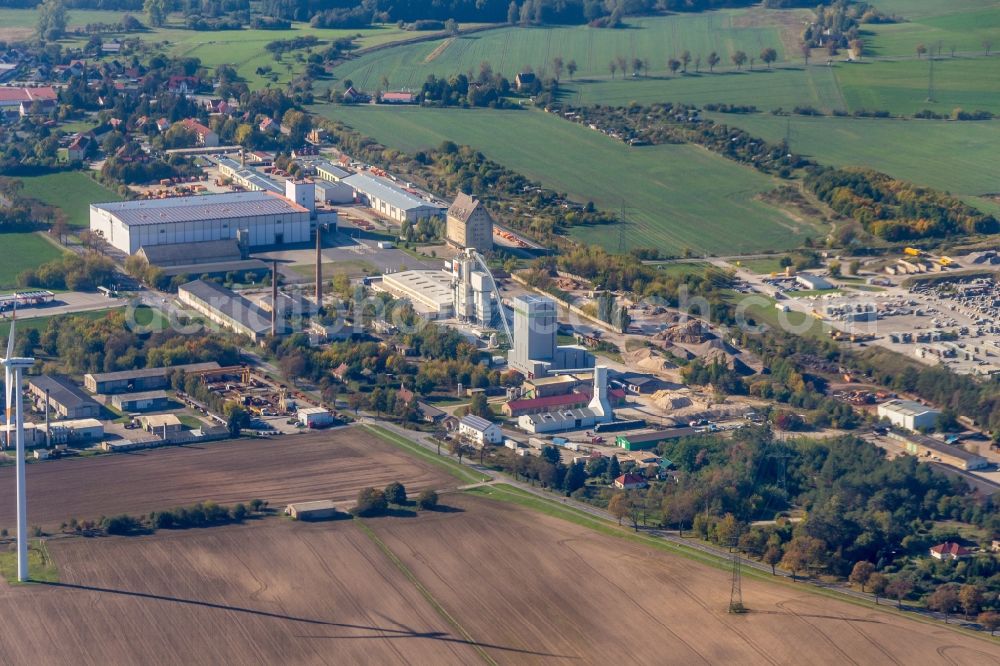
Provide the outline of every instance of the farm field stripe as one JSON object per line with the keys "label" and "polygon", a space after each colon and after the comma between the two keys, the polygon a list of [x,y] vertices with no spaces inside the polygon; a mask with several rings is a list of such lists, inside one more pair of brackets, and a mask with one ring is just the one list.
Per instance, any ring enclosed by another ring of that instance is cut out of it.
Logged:
{"label": "farm field stripe", "polygon": [[489,655],[468,632],[436,599],[431,593],[416,577],[413,573],[391,549],[359,518],[355,518],[354,521],[362,532],[382,551],[399,570],[414,586],[425,599],[444,620],[450,625],[473,647],[482,658],[485,663],[497,666],[497,662],[492,659]]}

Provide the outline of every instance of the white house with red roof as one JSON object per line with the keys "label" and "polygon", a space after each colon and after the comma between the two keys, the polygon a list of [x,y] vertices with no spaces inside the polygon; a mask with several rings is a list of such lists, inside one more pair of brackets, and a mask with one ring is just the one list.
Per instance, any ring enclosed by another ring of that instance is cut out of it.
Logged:
{"label": "white house with red roof", "polygon": [[953,561],[967,558],[972,555],[971,551],[963,546],[955,542],[946,542],[934,546],[929,549],[930,556],[936,559],[944,561]]}
{"label": "white house with red roof", "polygon": [[219,144],[219,138],[217,133],[198,121],[192,118],[188,118],[181,121],[184,127],[198,136],[198,145],[206,147],[217,147]]}
{"label": "white house with red roof", "polygon": [[627,490],[644,488],[648,485],[644,477],[636,474],[627,473],[621,475],[614,480],[614,486],[619,489]]}

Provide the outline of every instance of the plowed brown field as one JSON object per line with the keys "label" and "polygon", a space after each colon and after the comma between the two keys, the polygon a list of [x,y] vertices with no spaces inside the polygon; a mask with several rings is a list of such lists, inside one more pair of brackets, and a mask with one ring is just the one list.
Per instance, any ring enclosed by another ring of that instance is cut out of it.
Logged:
{"label": "plowed brown field", "polygon": [[[381,486],[400,479],[409,489],[440,488],[457,485],[457,481],[437,467],[415,459],[360,426],[281,438],[227,441],[179,448],[167,448],[82,459],[70,459],[27,465],[29,524],[52,528],[72,518],[89,519],[120,513],[138,514],[209,500],[224,504],[260,498],[274,504],[313,499],[351,500],[365,486]],[[13,466],[0,468],[0,527],[15,527],[15,487]]]}
{"label": "plowed brown field", "polygon": [[491,651],[497,661],[516,663],[549,663],[557,656],[568,662],[611,664],[900,664],[939,663],[986,666],[1000,664],[1000,646],[936,626],[799,591],[795,587],[744,579],[743,599],[752,612],[738,617],[727,613],[731,580],[727,573],[514,506],[467,497],[447,497],[467,512],[423,516],[414,521],[392,518],[368,522],[371,527],[474,639],[526,651],[513,658]]}
{"label": "plowed brown field", "polygon": [[1000,646],[931,624],[810,594],[795,586],[745,579],[744,598],[752,612],[739,616],[727,615],[728,573],[518,507],[451,493],[445,501],[456,510],[409,517],[367,519],[365,523],[417,580],[421,588],[353,521],[307,524],[274,517],[244,525],[131,537],[53,539],[48,549],[60,569],[61,583],[12,587],[0,581],[0,616],[5,618],[0,663],[331,664],[474,664],[488,659],[501,664],[902,664],[999,665]]}
{"label": "plowed brown field", "polygon": [[306,524],[270,518],[261,524],[174,533],[164,531],[150,537],[53,540],[48,549],[61,568],[61,583],[54,585],[9,586],[0,581],[0,610],[5,618],[0,650],[0,664],[347,664],[374,663],[469,664],[479,659],[474,649],[451,634],[448,625],[363,532],[348,521],[330,524]]}

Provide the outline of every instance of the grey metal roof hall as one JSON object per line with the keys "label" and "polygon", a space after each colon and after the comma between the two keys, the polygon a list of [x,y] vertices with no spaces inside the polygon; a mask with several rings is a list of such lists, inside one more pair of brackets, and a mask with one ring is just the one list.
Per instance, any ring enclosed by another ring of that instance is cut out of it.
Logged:
{"label": "grey metal roof hall", "polygon": [[35,388],[38,394],[42,394],[48,391],[50,399],[72,411],[87,405],[97,405],[90,397],[68,379],[58,375],[41,375],[28,377],[28,383]]}
{"label": "grey metal roof hall", "polygon": [[179,287],[229,319],[242,325],[258,334],[266,334],[270,332],[270,322],[271,316],[246,298],[214,283],[200,280],[195,280]]}
{"label": "grey metal roof hall", "polygon": [[308,213],[307,209],[283,197],[266,192],[239,192],[174,198],[92,204],[92,208],[107,211],[127,226],[132,226],[241,218],[256,216],[296,213]]}
{"label": "grey metal roof hall", "polygon": [[364,174],[354,174],[341,180],[360,192],[374,196],[400,210],[408,210],[422,207],[437,208],[442,208],[383,180]]}

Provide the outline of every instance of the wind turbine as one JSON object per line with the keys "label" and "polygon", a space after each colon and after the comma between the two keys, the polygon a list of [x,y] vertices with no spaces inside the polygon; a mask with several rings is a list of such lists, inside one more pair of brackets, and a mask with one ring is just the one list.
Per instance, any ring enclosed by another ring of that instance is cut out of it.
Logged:
{"label": "wind turbine", "polygon": [[34,365],[34,358],[13,357],[16,322],[16,303],[15,303],[8,340],[6,357],[0,360],[5,369],[7,437],[9,442],[12,404],[15,412],[16,436],[16,481],[17,503],[17,577],[19,582],[29,581],[28,560],[27,511],[26,490],[23,396],[21,388],[23,370]]}

